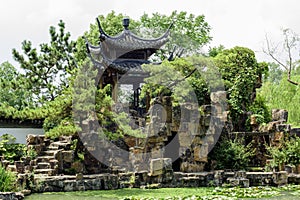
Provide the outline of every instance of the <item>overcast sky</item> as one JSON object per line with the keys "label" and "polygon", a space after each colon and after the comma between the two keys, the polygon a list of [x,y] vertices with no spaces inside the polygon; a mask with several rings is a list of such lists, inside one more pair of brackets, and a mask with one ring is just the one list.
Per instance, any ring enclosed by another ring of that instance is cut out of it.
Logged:
{"label": "overcast sky", "polygon": [[266,56],[261,52],[266,34],[274,41],[280,40],[281,32],[281,28],[292,28],[295,32],[300,33],[300,0],[193,0],[150,0],[146,1],[142,0],[77,0],[0,0],[0,4],[1,8],[0,17],[1,30],[0,35],[0,62],[9,61],[16,65],[13,61],[11,52],[13,47],[20,50],[22,40],[31,40],[35,46],[41,43],[48,42],[49,38],[48,30],[51,25],[56,26],[61,18],[66,24],[66,30],[70,32],[74,40],[83,34],[83,32],[89,30],[90,23],[94,23],[97,15],[101,14],[105,15],[113,10],[118,13],[122,13],[132,18],[136,19],[144,13],[150,14],[156,12],[163,14],[170,14],[173,10],[184,11],[198,15],[204,15],[206,20],[212,28],[211,33],[213,39],[209,46],[217,46],[221,44],[228,48],[236,46],[243,46],[254,50],[259,61],[266,59]]}

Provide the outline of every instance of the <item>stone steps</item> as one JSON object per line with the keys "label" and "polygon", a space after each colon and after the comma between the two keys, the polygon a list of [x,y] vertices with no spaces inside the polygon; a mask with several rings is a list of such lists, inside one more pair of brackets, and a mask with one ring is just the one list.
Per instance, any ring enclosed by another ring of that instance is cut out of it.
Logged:
{"label": "stone steps", "polygon": [[8,165],[7,168],[9,171],[16,172],[17,170],[16,166],[14,165]]}
{"label": "stone steps", "polygon": [[48,151],[55,151],[59,150],[59,146],[50,146],[46,149],[48,149]]}
{"label": "stone steps", "polygon": [[54,169],[34,169],[34,174],[45,175],[51,176],[56,175],[56,172],[58,172]]}
{"label": "stone steps", "polygon": [[65,150],[70,149],[71,145],[71,144],[66,141],[56,141],[58,142],[54,142],[49,145],[48,149],[54,150],[63,149]]}
{"label": "stone steps", "polygon": [[37,163],[35,170],[36,169],[51,169],[51,167],[50,163],[46,162],[40,162],[42,163]]}
{"label": "stone steps", "polygon": [[37,165],[39,163],[43,163],[48,162],[49,164],[50,160],[52,160],[56,158],[53,156],[38,156],[36,159]]}
{"label": "stone steps", "polygon": [[37,154],[35,158],[28,161],[27,171],[32,172],[38,176],[52,176],[56,175],[62,171],[63,171],[63,167],[64,161],[68,162],[73,159],[74,155],[70,152],[72,143],[71,137],[68,136],[64,137],[59,137],[58,140],[53,140],[44,136],[28,135],[26,139],[27,141],[27,145],[31,147],[31,149],[35,150]]}
{"label": "stone steps", "polygon": [[51,156],[55,157],[55,154],[59,151],[57,150],[46,150],[48,151],[44,151],[42,154],[45,156]]}

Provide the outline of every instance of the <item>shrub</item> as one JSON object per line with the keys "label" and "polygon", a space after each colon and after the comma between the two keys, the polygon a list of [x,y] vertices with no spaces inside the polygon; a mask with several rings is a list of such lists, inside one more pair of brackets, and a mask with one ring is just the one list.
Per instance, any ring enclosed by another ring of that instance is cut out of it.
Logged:
{"label": "shrub", "polygon": [[0,136],[0,155],[4,156],[5,159],[12,162],[16,160],[20,160],[21,157],[26,154],[26,145],[22,144],[19,144],[15,143],[16,139],[14,136],[7,134],[3,134],[5,135]]}
{"label": "shrub", "polygon": [[300,164],[300,138],[298,137],[294,138],[291,138],[286,144],[286,150],[285,148],[286,154],[286,160],[287,164],[289,164],[295,166],[299,164]]}
{"label": "shrub", "polygon": [[0,192],[5,192],[14,191],[15,189],[16,176],[12,172],[8,171],[7,172],[1,164],[0,166]]}
{"label": "shrub", "polygon": [[253,155],[254,157],[254,149],[251,148],[251,144],[245,145],[244,145],[242,140],[235,139],[233,140],[226,138],[222,138],[210,154],[210,159],[215,160],[217,161],[217,165],[216,168],[219,169],[227,169],[238,170],[242,170],[246,169],[249,165],[250,160]]}
{"label": "shrub", "polygon": [[293,138],[293,137],[286,140],[282,140],[280,145],[279,147],[275,146],[271,146],[267,147],[268,152],[272,160],[271,161],[266,167],[269,168],[273,168],[278,167],[284,164],[293,166],[297,166],[300,162],[300,138],[298,137]]}

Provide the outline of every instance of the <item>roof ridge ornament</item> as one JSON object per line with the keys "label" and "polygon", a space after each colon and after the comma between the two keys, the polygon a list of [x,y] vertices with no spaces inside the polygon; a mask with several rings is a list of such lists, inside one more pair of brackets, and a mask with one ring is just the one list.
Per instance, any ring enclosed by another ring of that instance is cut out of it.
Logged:
{"label": "roof ridge ornament", "polygon": [[130,19],[127,17],[123,18],[123,19],[122,23],[123,21],[123,26],[125,30],[129,30],[128,29],[130,23]]}

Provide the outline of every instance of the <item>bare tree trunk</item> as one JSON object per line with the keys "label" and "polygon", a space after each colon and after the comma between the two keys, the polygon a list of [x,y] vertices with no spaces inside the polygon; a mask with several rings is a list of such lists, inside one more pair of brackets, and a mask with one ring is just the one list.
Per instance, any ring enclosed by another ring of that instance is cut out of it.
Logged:
{"label": "bare tree trunk", "polygon": [[267,50],[263,50],[264,52],[265,53],[271,57],[274,61],[285,69],[287,74],[287,81],[292,84],[295,85],[299,85],[300,83],[291,79],[292,74],[293,66],[292,49],[296,46],[296,44],[299,40],[298,36],[294,33],[293,32],[291,36],[289,36],[288,31],[289,33],[289,29],[283,30],[283,32],[285,37],[284,46],[285,47],[288,58],[285,65],[278,57],[275,56],[276,48],[271,48],[270,43],[270,42],[267,36],[266,35]]}

